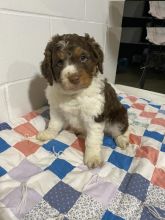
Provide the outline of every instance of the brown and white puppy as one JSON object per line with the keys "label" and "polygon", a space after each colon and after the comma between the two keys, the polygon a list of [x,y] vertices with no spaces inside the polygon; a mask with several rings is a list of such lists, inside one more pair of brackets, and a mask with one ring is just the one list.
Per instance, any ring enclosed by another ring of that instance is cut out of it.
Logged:
{"label": "brown and white puppy", "polygon": [[85,36],[81,36],[74,34],[66,34],[60,36],[58,35],[52,38],[45,50],[45,57],[41,65],[41,70],[43,75],[49,83],[49,85],[46,90],[47,97],[50,107],[50,121],[47,129],[39,133],[37,137],[40,140],[44,141],[54,138],[58,134],[60,130],[69,126],[75,130],[85,135],[85,143],[86,147],[84,159],[85,164],[90,168],[93,168],[102,165],[101,152],[101,148],[104,132],[108,133],[114,137],[117,143],[121,148],[125,148],[128,143],[128,118],[126,109],[121,104],[118,100],[115,91],[112,87],[101,75],[103,72],[103,53],[98,43],[87,34]]}

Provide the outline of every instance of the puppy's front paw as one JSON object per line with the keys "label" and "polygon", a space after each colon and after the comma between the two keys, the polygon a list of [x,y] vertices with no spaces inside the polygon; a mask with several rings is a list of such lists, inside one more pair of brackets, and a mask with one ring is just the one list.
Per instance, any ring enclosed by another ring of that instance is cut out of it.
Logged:
{"label": "puppy's front paw", "polygon": [[52,130],[46,129],[46,130],[39,132],[36,137],[38,140],[43,141],[52,140],[50,139],[56,138],[54,137],[58,134],[56,132]]}
{"label": "puppy's front paw", "polygon": [[102,167],[103,165],[103,161],[102,161],[100,153],[95,154],[93,153],[94,154],[86,152],[85,153],[84,163],[89,167],[87,168],[92,169],[98,167]]}
{"label": "puppy's front paw", "polygon": [[122,149],[126,149],[129,144],[129,137],[127,136],[122,135],[115,138],[117,139],[115,139],[117,146],[118,146]]}

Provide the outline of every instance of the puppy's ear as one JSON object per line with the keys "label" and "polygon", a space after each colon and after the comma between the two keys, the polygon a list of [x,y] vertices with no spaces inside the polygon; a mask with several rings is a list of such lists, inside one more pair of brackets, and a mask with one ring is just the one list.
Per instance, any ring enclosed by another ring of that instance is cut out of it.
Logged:
{"label": "puppy's ear", "polygon": [[44,55],[45,55],[44,59],[41,64],[41,71],[43,76],[47,79],[48,83],[52,86],[53,84],[53,77],[52,62],[52,42],[50,42],[46,45],[48,46],[46,47]]}
{"label": "puppy's ear", "polygon": [[95,40],[94,38],[89,36],[89,34],[85,34],[85,39],[88,43],[90,46],[97,61],[98,68],[101,74],[102,73],[103,75],[103,65],[104,55],[102,50],[100,46]]}

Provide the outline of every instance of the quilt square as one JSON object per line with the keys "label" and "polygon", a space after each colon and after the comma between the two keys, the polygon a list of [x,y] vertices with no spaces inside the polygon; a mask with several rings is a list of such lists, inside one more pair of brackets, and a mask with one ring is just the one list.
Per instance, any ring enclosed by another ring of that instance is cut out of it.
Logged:
{"label": "quilt square", "polygon": [[73,144],[70,146],[72,147],[84,153],[85,153],[85,139],[83,138],[77,138]]}
{"label": "quilt square", "polygon": [[4,140],[0,137],[0,153],[1,153],[11,147],[10,146],[10,145]]}
{"label": "quilt square", "polygon": [[134,158],[128,171],[130,172],[128,173],[137,173],[141,175],[145,178],[150,181],[152,177],[155,167],[150,161],[151,160],[145,159],[147,158],[134,157]]}
{"label": "quilt square", "polygon": [[129,168],[131,164],[133,158],[131,157],[118,152],[113,151],[108,160],[108,162],[112,163],[113,164],[121,169],[123,169],[127,171]]}
{"label": "quilt square", "polygon": [[22,117],[24,118],[28,121],[29,121],[38,116],[39,114],[38,113],[33,111],[34,112],[30,112],[24,116]]}
{"label": "quilt square", "polygon": [[59,216],[59,212],[55,209],[50,206],[49,203],[48,203],[43,199],[36,205],[27,213],[26,214],[22,220],[44,220],[53,219]]}
{"label": "quilt square", "polygon": [[160,108],[159,113],[164,114],[165,114],[165,110],[161,109]]}
{"label": "quilt square", "polygon": [[[154,217],[152,213],[150,212],[152,211],[149,211],[148,207],[144,207],[140,220],[149,220],[147,219],[152,220],[156,220],[159,218]],[[154,207],[160,216],[161,218],[159,219],[161,219],[165,218],[165,211],[160,209],[156,207]],[[150,208],[155,212],[151,206]]]}
{"label": "quilt square", "polygon": [[155,166],[158,158],[159,152],[159,151],[151,147],[147,146],[141,146],[141,147],[137,149],[136,153],[136,157],[145,158],[147,158],[152,163],[153,163]]}
{"label": "quilt square", "polygon": [[14,145],[13,147],[14,147],[26,156],[28,156],[36,152],[36,150],[41,146],[37,144],[33,142],[32,142],[29,140],[25,140],[20,142],[19,142]]}
{"label": "quilt square", "polygon": [[133,144],[140,145],[141,143],[141,141],[142,137],[134,134],[130,134],[129,139],[131,144]]}
{"label": "quilt square", "polygon": [[26,137],[27,136],[31,137],[32,136],[37,135],[38,132],[34,126],[28,122],[23,124],[17,126],[17,127],[14,128],[15,131]]}
{"label": "quilt square", "polygon": [[144,109],[146,105],[142,103],[134,103],[132,106],[132,107],[140,110],[144,110]]}
{"label": "quilt square", "polygon": [[14,168],[14,167],[18,166],[25,157],[22,153],[13,147],[10,147],[10,148],[6,150],[1,153],[0,154],[0,166],[4,168],[7,172]]}
{"label": "quilt square", "polygon": [[61,180],[63,178],[75,167],[73,166],[69,163],[66,161],[62,159],[58,159],[58,157],[50,166],[46,168],[47,171],[47,169],[49,170],[56,174]]}
{"label": "quilt square", "polygon": [[112,164],[107,162],[101,169],[99,173],[99,177],[103,178],[105,181],[110,182],[117,186],[119,186],[123,180],[127,172],[124,170],[117,167]]}
{"label": "quilt square", "polygon": [[165,143],[163,143],[161,147],[161,151],[164,152],[165,152]]}
{"label": "quilt square", "polygon": [[43,148],[51,152],[55,152],[53,151],[57,152],[57,153],[62,151],[63,152],[68,146],[69,148],[69,146],[57,140],[52,140],[47,143],[43,145]]}
{"label": "quilt square", "polygon": [[27,191],[26,202],[25,204],[19,205],[21,204],[22,196],[22,186],[18,187],[9,193],[6,197],[1,200],[4,205],[8,208],[10,208],[15,215],[16,216],[20,219],[22,219],[22,218],[25,214],[26,213],[42,199],[42,197],[36,192],[34,190],[27,187]]}
{"label": "quilt square", "polygon": [[0,166],[0,177],[6,174],[7,172],[4,168]]}
{"label": "quilt square", "polygon": [[102,215],[103,215],[104,209],[101,203],[100,203],[93,198],[85,194],[82,194],[78,199],[71,209],[69,211],[67,215],[68,219],[73,219],[90,220],[88,219],[100,220]]}
{"label": "quilt square", "polygon": [[154,185],[156,185],[165,189],[165,180],[164,182],[165,178],[165,171],[163,169],[159,168],[155,168],[151,181]]}
{"label": "quilt square", "polygon": [[122,218],[126,220],[126,219],[133,220],[137,219],[136,220],[140,219],[141,213],[143,209],[142,203],[135,197],[131,195],[122,193],[123,192],[118,191],[112,201],[108,207],[108,211],[109,211]]}
{"label": "quilt square", "polygon": [[164,135],[159,133],[155,131],[151,131],[147,130],[144,132],[144,136],[154,139],[160,142],[162,142],[164,138]]}
{"label": "quilt square", "polygon": [[129,99],[132,103],[136,102],[138,98],[134,96],[130,96],[132,95],[128,96],[127,95],[127,99]]}
{"label": "quilt square", "polygon": [[139,115],[146,118],[154,118],[155,117],[157,113],[153,112],[150,112],[144,111]]}
{"label": "quilt square", "polygon": [[10,125],[8,123],[4,122],[2,123],[0,123],[0,131],[5,130],[11,130],[12,129]]}
{"label": "quilt square", "polygon": [[85,165],[83,167],[79,167],[73,168],[75,169],[63,178],[63,182],[69,185],[78,191],[82,192],[84,188],[90,181],[93,175],[92,172],[89,171]]}
{"label": "quilt square", "polygon": [[28,181],[28,186],[36,191],[41,195],[43,196],[54,186],[60,181],[60,179],[50,171],[48,170],[41,172],[38,174],[31,177]]}
{"label": "quilt square", "polygon": [[155,206],[163,210],[165,210],[165,190],[162,188],[158,186],[151,184],[150,185],[148,189],[147,198],[146,196],[145,204],[147,204],[151,206]]}
{"label": "quilt square", "polygon": [[116,192],[118,187],[112,183],[108,182],[107,182],[98,176],[96,174],[91,180],[84,188],[83,193],[84,193],[91,196],[97,200],[99,202],[105,206],[107,206],[113,198]]}
{"label": "quilt square", "polygon": [[62,130],[56,138],[56,140],[65,144],[69,146],[72,145],[77,138],[77,136],[73,133],[69,131],[65,130]]}
{"label": "quilt square", "polygon": [[124,219],[118,216],[107,210],[106,211],[101,220],[111,220],[109,219],[114,220],[124,220]]}
{"label": "quilt square", "polygon": [[153,124],[160,125],[164,127],[165,127],[165,119],[161,118],[155,118],[153,119],[152,119],[151,123]]}
{"label": "quilt square", "polygon": [[161,105],[153,104],[150,103],[149,105],[157,109],[158,111],[161,107]]}
{"label": "quilt square", "polygon": [[77,191],[68,185],[60,181],[60,182],[55,185],[44,197],[44,198],[50,205],[56,209],[61,213],[67,213],[73,206],[78,199],[80,197],[81,193]]}
{"label": "quilt square", "polygon": [[103,144],[104,146],[109,147],[113,149],[115,149],[117,145],[116,144],[114,140],[111,136],[105,135],[104,134]]}
{"label": "quilt square", "polygon": [[126,193],[135,197],[141,201],[144,201],[146,197],[148,189],[150,182],[146,179],[140,175],[135,173],[136,174],[132,173],[134,174],[127,173],[124,179],[119,188],[120,191],[124,193]]}
{"label": "quilt square", "polygon": [[165,153],[160,151],[159,154],[158,159],[156,165],[157,168],[161,168],[165,170],[164,167],[165,169]]}
{"label": "quilt square", "polygon": [[8,175],[14,179],[15,179],[21,182],[23,181],[27,181],[30,177],[37,174],[41,172],[41,168],[40,168],[36,166],[27,160],[25,158],[18,166],[9,171]]}

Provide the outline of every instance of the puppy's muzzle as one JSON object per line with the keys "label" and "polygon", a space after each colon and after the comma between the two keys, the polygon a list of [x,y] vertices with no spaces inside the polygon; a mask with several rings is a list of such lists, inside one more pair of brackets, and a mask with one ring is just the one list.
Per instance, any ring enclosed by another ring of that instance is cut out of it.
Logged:
{"label": "puppy's muzzle", "polygon": [[79,84],[80,82],[80,78],[79,74],[75,73],[76,74],[69,75],[68,78],[69,82],[75,85]]}

